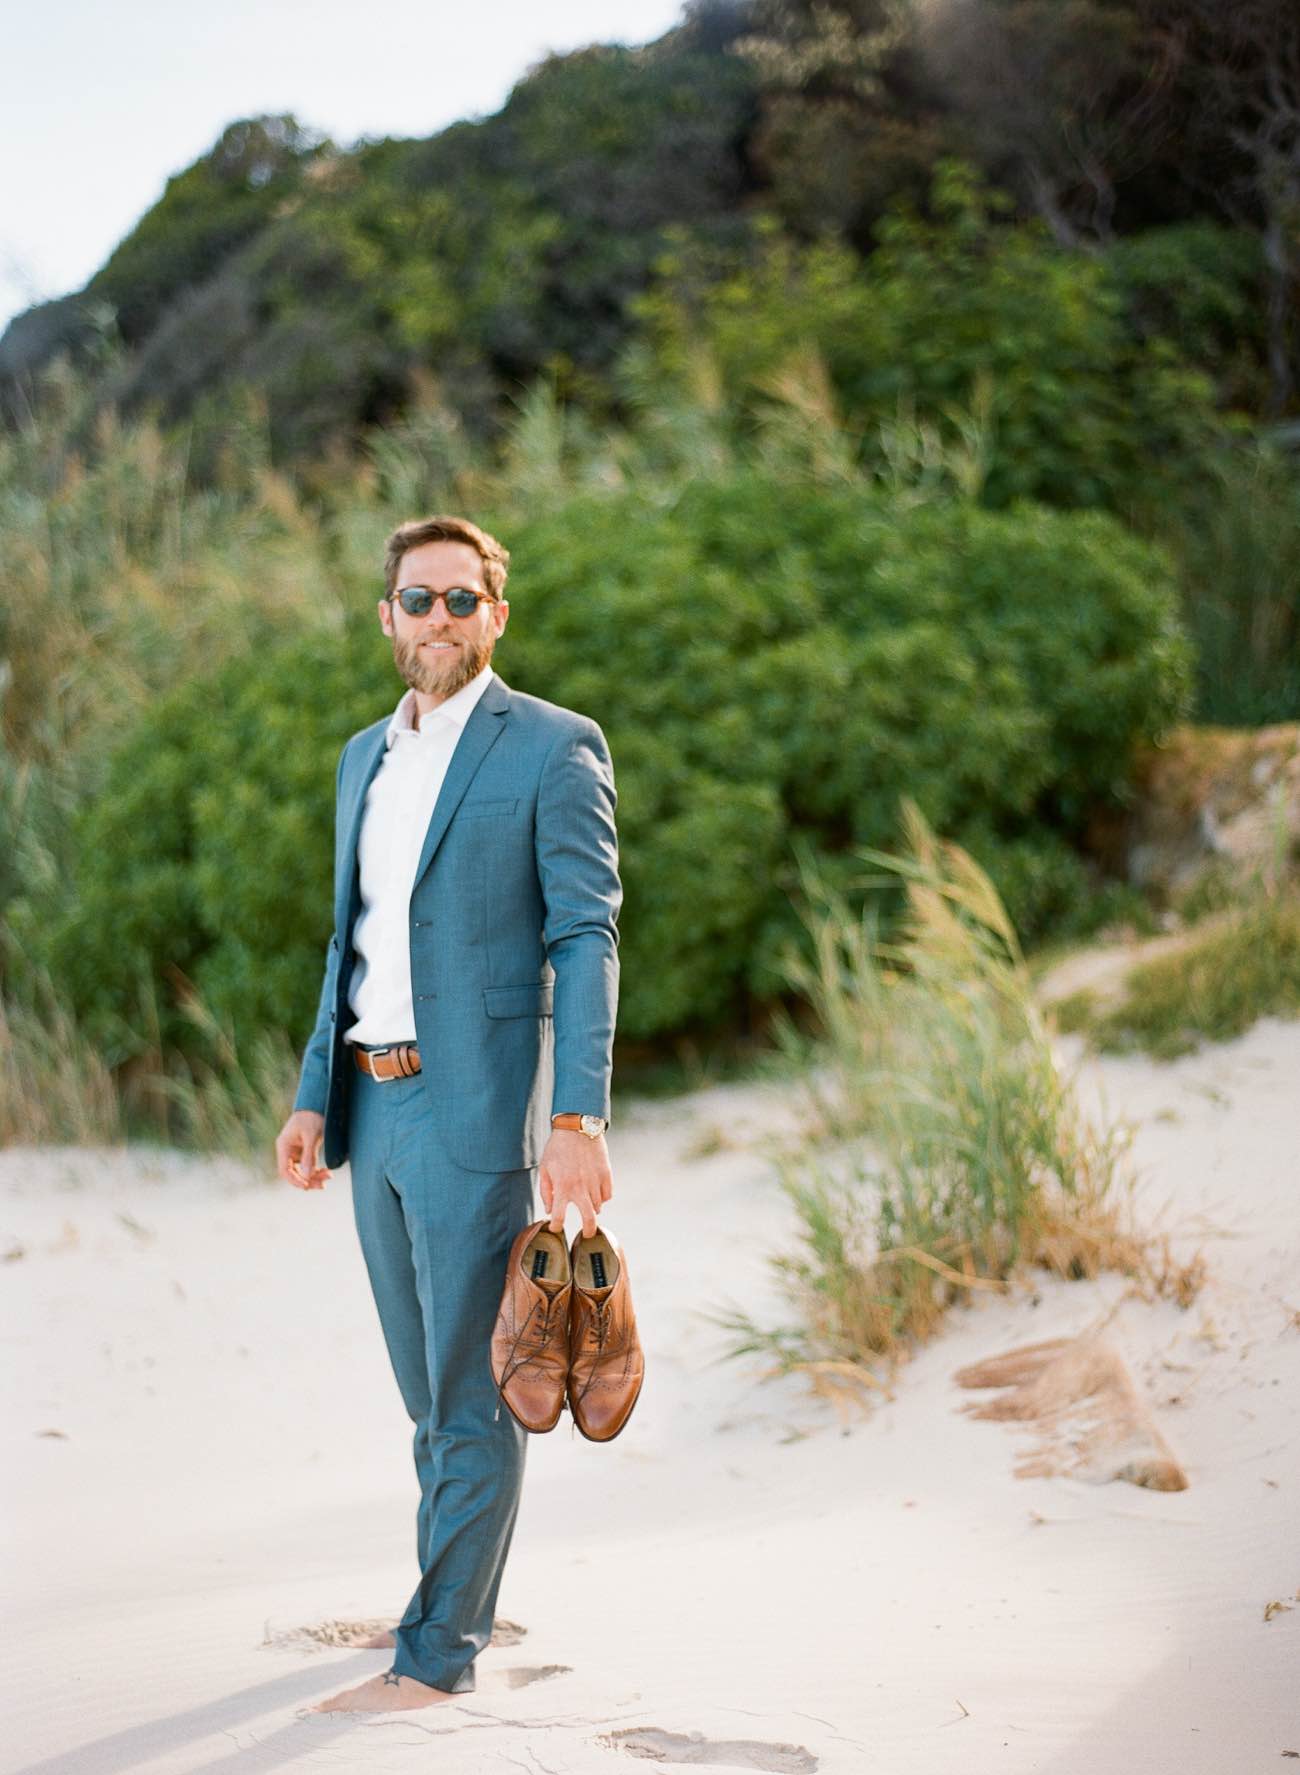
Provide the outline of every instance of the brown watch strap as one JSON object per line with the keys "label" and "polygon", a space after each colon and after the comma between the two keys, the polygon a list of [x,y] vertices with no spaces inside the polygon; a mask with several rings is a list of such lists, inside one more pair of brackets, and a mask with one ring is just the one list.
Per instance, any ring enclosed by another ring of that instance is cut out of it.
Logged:
{"label": "brown watch strap", "polygon": [[572,1131],[584,1132],[581,1125],[583,1117],[578,1113],[566,1113],[554,1114],[551,1119],[551,1127]]}

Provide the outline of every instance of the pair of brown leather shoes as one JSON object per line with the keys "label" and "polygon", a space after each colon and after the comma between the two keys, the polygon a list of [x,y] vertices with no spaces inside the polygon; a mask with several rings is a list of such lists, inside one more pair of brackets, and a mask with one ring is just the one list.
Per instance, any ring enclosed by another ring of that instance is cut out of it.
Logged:
{"label": "pair of brown leather shoes", "polygon": [[500,1398],[523,1428],[536,1433],[552,1430],[567,1398],[575,1424],[586,1438],[601,1442],[613,1439],[626,1425],[641,1389],[644,1366],[631,1298],[626,1257],[613,1233],[599,1229],[589,1238],[579,1230],[569,1248],[544,1217],[521,1230],[512,1245],[503,1292],[491,1342],[491,1365]]}

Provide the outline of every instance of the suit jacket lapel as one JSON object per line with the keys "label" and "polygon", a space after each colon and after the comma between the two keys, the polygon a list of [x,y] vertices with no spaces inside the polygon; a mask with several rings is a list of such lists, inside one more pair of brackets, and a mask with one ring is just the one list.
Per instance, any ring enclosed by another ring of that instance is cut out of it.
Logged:
{"label": "suit jacket lapel", "polygon": [[[508,687],[495,676],[471,713],[456,746],[427,829],[413,885],[418,884],[430,864],[453,815],[480,764],[501,733],[509,705]],[[382,721],[358,743],[356,759],[341,788],[338,818],[344,847],[340,855],[346,860],[336,885],[336,930],[349,932],[360,902],[358,845],[367,792],[386,753],[387,721]]]}
{"label": "suit jacket lapel", "polygon": [[436,802],[425,837],[412,886],[414,892],[430,865],[452,817],[483,760],[503,731],[509,704],[508,688],[498,677],[494,677],[473,709],[459,738]]}

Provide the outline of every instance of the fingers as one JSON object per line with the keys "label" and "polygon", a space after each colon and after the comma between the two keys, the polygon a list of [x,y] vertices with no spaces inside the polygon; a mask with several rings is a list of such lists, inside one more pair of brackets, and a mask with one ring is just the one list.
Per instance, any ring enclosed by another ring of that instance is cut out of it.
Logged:
{"label": "fingers", "polygon": [[566,1190],[562,1184],[559,1189],[552,1191],[552,1200],[547,1200],[545,1204],[549,1212],[549,1230],[563,1235],[567,1210],[570,1205],[576,1208],[581,1219],[581,1232],[586,1237],[592,1237],[598,1230],[598,1217],[602,1201],[598,1200],[594,1189]]}
{"label": "fingers", "polygon": [[298,1130],[292,1145],[290,1164],[292,1179],[299,1188],[311,1188],[311,1176],[315,1142],[310,1141],[304,1131]]}
{"label": "fingers", "polygon": [[301,1188],[295,1173],[297,1154],[297,1141],[292,1132],[286,1129],[276,1138],[275,1149],[278,1174],[283,1180]]}
{"label": "fingers", "polygon": [[301,1187],[308,1189],[321,1189],[332,1173],[323,1168],[317,1167],[304,1175]]}
{"label": "fingers", "polygon": [[301,1189],[321,1189],[331,1175],[330,1171],[316,1162],[323,1136],[320,1132],[291,1122],[282,1130],[275,1143],[275,1149],[278,1174],[294,1187]]}

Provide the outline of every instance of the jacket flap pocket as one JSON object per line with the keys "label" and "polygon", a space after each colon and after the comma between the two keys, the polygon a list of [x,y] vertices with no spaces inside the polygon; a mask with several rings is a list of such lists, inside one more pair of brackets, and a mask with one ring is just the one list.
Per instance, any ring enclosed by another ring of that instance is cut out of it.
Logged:
{"label": "jacket flap pocket", "polygon": [[491,816],[514,815],[519,805],[519,798],[498,798],[494,799],[462,802],[455,815],[456,819]]}
{"label": "jacket flap pocket", "polygon": [[484,1009],[488,1016],[495,1018],[550,1016],[553,1012],[553,981],[484,988]]}

